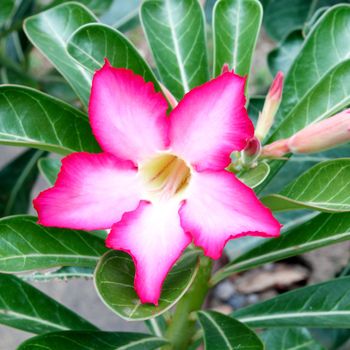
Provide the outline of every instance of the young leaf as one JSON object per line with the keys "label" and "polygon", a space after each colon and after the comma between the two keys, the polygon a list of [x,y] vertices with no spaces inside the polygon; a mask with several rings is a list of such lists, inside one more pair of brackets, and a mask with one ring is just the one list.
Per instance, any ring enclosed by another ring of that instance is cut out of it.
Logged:
{"label": "young leaf", "polygon": [[150,304],[141,304],[141,303],[134,289],[134,280],[135,270],[133,261],[131,257],[125,253],[113,250],[108,252],[103,256],[98,265],[95,272],[95,285],[98,293],[103,302],[113,311],[125,320],[145,320],[160,315],[176,304],[179,299],[183,296],[191,285],[195,277],[198,270],[198,251],[190,251],[184,254],[181,260],[178,261],[168,275],[163,286],[163,291],[159,301],[159,305],[155,306]]}
{"label": "young leaf", "polygon": [[39,159],[38,164],[39,171],[46,180],[48,184],[53,186],[56,180],[61,167],[61,161],[57,159],[45,158],[41,159]]}
{"label": "young leaf", "polygon": [[87,105],[90,93],[91,79],[91,75],[87,74],[85,70],[80,67],[78,63],[73,60],[68,54],[66,50],[67,41],[72,33],[82,25],[96,21],[96,19],[90,11],[82,5],[76,2],[68,2],[26,19],[24,26],[25,33],[31,41],[53,64],[56,68],[65,78],[70,84],[83,103]]}
{"label": "young leaf", "polygon": [[305,287],[285,293],[276,297],[260,303],[240,309],[232,314],[232,316],[252,327],[297,327],[320,328],[348,328],[350,321],[350,277],[345,277],[310,286]]}
{"label": "young leaf", "polygon": [[292,32],[280,43],[278,47],[271,51],[268,55],[268,65],[271,73],[274,77],[278,71],[282,71],[286,75],[289,69],[299,52],[301,48],[302,44],[304,40],[303,36],[300,30],[297,30]]}
{"label": "young leaf", "polygon": [[206,47],[205,40],[204,15],[201,6],[197,0],[183,0],[180,2],[177,0],[147,0],[142,4],[140,13],[143,26],[161,77],[164,83],[170,91],[177,99],[181,99],[186,92],[195,87],[204,83],[209,79]]}
{"label": "young leaf", "polygon": [[109,60],[112,66],[117,67],[131,69],[137,74],[142,75],[146,81],[153,82],[157,90],[160,90],[159,84],[150,68],[138,52],[132,43],[122,34],[114,29],[101,24],[89,24],[80,28],[73,34],[68,43],[67,49],[70,55],[84,67],[88,74],[92,74],[103,66],[105,57]]}
{"label": "young leaf", "polygon": [[205,350],[259,350],[263,350],[264,348],[263,344],[256,334],[246,326],[233,318],[213,311],[200,311],[198,314],[199,321],[204,332],[204,338]]}
{"label": "young leaf", "polygon": [[6,274],[0,274],[0,323],[29,332],[38,334],[57,331],[70,330],[96,330],[96,327],[76,314],[38,290],[25,282],[14,276]]}
{"label": "young leaf", "polygon": [[63,154],[67,154],[76,151],[98,152],[100,149],[93,135],[86,115],[65,103],[33,89],[19,86],[8,86],[4,85],[0,87],[0,143],[5,144],[21,146],[27,146]]}
{"label": "young leaf", "polygon": [[27,150],[4,167],[0,172],[0,217],[16,214],[23,214],[27,213],[29,206],[31,192],[38,175],[37,162],[39,158],[45,155],[46,152],[34,150]]}
{"label": "young leaf", "polygon": [[270,169],[269,165],[264,162],[262,162],[254,168],[252,168],[239,174],[238,173],[238,177],[243,183],[252,188],[254,188],[261,184],[267,177],[269,175]]}
{"label": "young leaf", "polygon": [[26,271],[36,269],[45,269],[58,266],[71,266],[94,267],[97,263],[99,259],[106,251],[103,240],[86,232],[82,231],[71,230],[45,227],[36,223],[37,219],[29,216],[15,216],[0,219],[0,271],[5,272],[15,272]]}
{"label": "young leaf", "polygon": [[265,345],[267,350],[311,350],[325,350],[310,334],[307,329],[303,328],[277,328],[266,331],[262,333],[261,337]]}
{"label": "young leaf", "polygon": [[55,332],[42,335],[31,338],[20,345],[19,350],[49,349],[62,350],[66,349],[73,350],[114,350],[118,349],[123,350],[150,350],[157,349],[166,344],[168,341],[145,334],[121,332],[123,333],[110,332],[88,331],[65,331],[61,332]]}
{"label": "young leaf", "polygon": [[252,59],[258,36],[261,24],[262,16],[262,6],[258,0],[219,0],[216,4],[214,10],[213,30],[214,44],[214,76],[220,75],[223,66],[226,62],[233,71],[242,76],[249,75]]}
{"label": "young leaf", "polygon": [[326,161],[318,164],[303,174],[287,186],[278,194],[272,194],[262,198],[263,203],[273,210],[290,210],[304,208],[310,208],[327,212],[345,212],[350,211],[350,158]]}
{"label": "young leaf", "polygon": [[293,227],[278,238],[269,240],[265,240],[259,245],[246,252],[217,272],[213,277],[212,282],[216,283],[232,274],[254,268],[262,265],[294,256],[316,249],[350,239],[350,213],[334,214],[323,213],[308,221],[294,228]]}

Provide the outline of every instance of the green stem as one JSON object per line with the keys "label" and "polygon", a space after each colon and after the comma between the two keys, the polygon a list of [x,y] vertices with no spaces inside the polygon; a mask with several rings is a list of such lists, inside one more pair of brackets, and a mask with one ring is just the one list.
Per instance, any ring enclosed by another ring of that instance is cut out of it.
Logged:
{"label": "green stem", "polygon": [[195,331],[195,327],[196,323],[195,319],[190,314],[195,311],[200,310],[205,300],[209,287],[208,282],[211,274],[212,262],[208,257],[201,257],[199,270],[195,280],[190,288],[184,296],[178,303],[170,324],[166,332],[165,337],[169,340],[170,345],[164,347],[163,350],[183,350],[187,348]]}

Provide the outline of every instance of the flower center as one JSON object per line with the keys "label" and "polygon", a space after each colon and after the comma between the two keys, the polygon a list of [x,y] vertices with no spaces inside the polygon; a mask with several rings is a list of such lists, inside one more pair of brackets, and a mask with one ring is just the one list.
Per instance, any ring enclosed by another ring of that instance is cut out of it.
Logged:
{"label": "flower center", "polygon": [[149,160],[140,166],[140,173],[146,185],[147,191],[147,195],[152,199],[168,199],[175,196],[179,196],[183,195],[184,191],[187,187],[191,177],[191,170],[184,160],[174,155],[166,153],[167,154],[161,154]]}

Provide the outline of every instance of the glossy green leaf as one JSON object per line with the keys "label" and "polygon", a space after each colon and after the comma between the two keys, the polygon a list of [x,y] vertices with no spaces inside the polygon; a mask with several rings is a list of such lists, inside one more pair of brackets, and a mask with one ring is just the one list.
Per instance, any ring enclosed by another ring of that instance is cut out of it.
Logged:
{"label": "glossy green leaf", "polygon": [[265,162],[261,162],[254,168],[252,168],[239,174],[238,173],[238,177],[243,183],[252,188],[254,188],[261,184],[267,177],[269,175],[270,169],[269,165]]}
{"label": "glossy green leaf", "polygon": [[121,332],[123,333],[109,332],[87,331],[66,331],[62,332],[55,332],[34,337],[22,343],[18,350],[40,350],[44,349],[65,350],[67,349],[72,350],[118,350],[149,350],[158,349],[167,343],[167,341],[146,334]]}
{"label": "glossy green leaf", "polygon": [[323,213],[304,223],[285,232],[278,238],[265,240],[257,246],[244,253],[229,264],[225,266],[214,275],[212,281],[214,284],[227,277],[235,273],[251,269],[265,264],[295,256],[306,252],[350,239],[350,213],[334,214]]}
{"label": "glossy green leaf", "polygon": [[225,63],[238,74],[242,76],[249,75],[252,59],[258,36],[261,24],[262,16],[262,6],[258,0],[219,0],[215,6],[214,13],[213,29],[214,45],[214,75],[217,76],[221,73],[222,68]]}
{"label": "glossy green leaf", "polygon": [[91,82],[91,75],[87,74],[85,70],[81,68],[79,64],[69,56],[66,50],[67,41],[73,32],[84,24],[95,22],[95,17],[88,9],[76,2],[68,2],[48,10],[26,19],[24,27],[26,33],[31,41],[53,64],[56,68],[65,78],[70,84],[83,103],[87,105],[89,99]]}
{"label": "glossy green leaf", "polygon": [[12,216],[0,220],[0,272],[13,272],[26,271],[36,269],[45,269],[58,266],[73,266],[94,267],[97,263],[99,259],[106,251],[103,240],[86,232],[73,230],[44,227],[44,226],[37,224],[37,218],[28,216]]}
{"label": "glossy green leaf", "polygon": [[204,83],[209,79],[207,57],[205,38],[204,17],[202,8],[197,0],[184,0],[180,2],[177,0],[147,0],[142,4],[140,13],[143,26],[151,49],[161,77],[166,86],[177,99],[181,99],[186,92],[195,87]]}
{"label": "glossy green leaf", "polygon": [[137,74],[143,76],[145,80],[153,82],[157,89],[160,90],[158,83],[152,71],[133,45],[124,35],[114,29],[101,24],[88,24],[81,28],[72,35],[67,48],[70,55],[75,59],[84,67],[88,74],[93,74],[93,72],[102,67],[104,63],[104,59],[108,58],[112,66],[126,68],[133,70]]}
{"label": "glossy green leaf", "polygon": [[[283,97],[276,125],[277,131],[269,141],[290,136],[295,131],[312,122],[325,118],[339,110],[349,103],[349,95],[348,87],[350,83],[349,64],[350,46],[344,44],[350,37],[348,26],[350,19],[350,5],[338,5],[325,13],[306,39],[285,80]],[[293,120],[292,125],[282,125],[283,121],[289,120]]]}
{"label": "glossy green leaf", "polygon": [[327,6],[331,6],[338,3],[349,2],[346,0],[320,0],[316,1],[294,0],[293,1],[287,0],[274,0],[268,2],[265,9],[265,15],[264,21],[265,27],[268,33],[273,39],[280,40],[284,38],[289,33],[297,29],[302,29],[304,25],[315,12],[320,8]]}
{"label": "glossy green leaf", "polygon": [[273,50],[268,54],[268,64],[270,71],[272,75],[276,75],[278,71],[282,71],[286,75],[289,69],[299,52],[303,43],[304,39],[301,31],[297,30],[290,33],[280,44],[280,45]]}
{"label": "glossy green leaf", "polygon": [[350,321],[350,277],[345,277],[310,286],[305,287],[289,292],[283,294],[263,302],[243,308],[233,313],[232,316],[252,327],[292,327],[325,328],[345,328],[349,327]]}
{"label": "glossy green leaf", "polygon": [[205,350],[264,350],[263,344],[257,335],[253,331],[243,324],[231,317],[212,311],[200,311],[198,314],[199,321],[204,333],[204,338]]}
{"label": "glossy green leaf", "polygon": [[289,137],[303,128],[308,125],[329,117],[350,104],[350,60],[341,63],[334,68],[321,79],[317,83],[290,111],[279,125],[277,129],[273,134],[269,141],[273,141],[279,139]]}
{"label": "glossy green leaf", "polygon": [[270,208],[277,211],[286,210],[291,210],[303,208],[310,208],[327,212],[343,212],[350,211],[350,157],[343,159],[337,159],[324,162],[318,164],[303,174],[287,186],[278,194],[272,194],[262,198],[262,202]]}
{"label": "glossy green leaf", "polygon": [[38,161],[38,167],[41,173],[48,183],[50,185],[54,185],[61,167],[61,162],[59,159],[43,158]]}
{"label": "glossy green leaf", "polygon": [[169,273],[163,285],[163,291],[159,300],[159,305],[155,306],[150,304],[142,304],[134,289],[134,277],[135,271],[134,264],[131,257],[125,253],[118,251],[109,251],[103,256],[98,265],[95,272],[95,285],[101,299],[110,309],[126,320],[145,320],[159,315],[171,308],[186,292],[192,283],[198,270],[198,251],[190,251],[184,254]]}
{"label": "glossy green leaf", "polygon": [[86,115],[65,103],[33,89],[19,86],[7,86],[5,85],[0,87],[0,143],[5,144],[21,146],[28,146],[62,154],[66,154],[77,151],[99,152],[99,147],[93,135]]}
{"label": "glossy green leaf", "polygon": [[78,278],[93,279],[94,268],[86,267],[79,267],[65,266],[55,271],[41,272],[36,272],[29,274],[21,275],[20,277],[22,280],[31,282],[34,281],[46,281],[44,282],[55,280],[63,280],[65,281],[69,279]]}
{"label": "glossy green leaf", "polygon": [[262,333],[261,337],[264,343],[267,350],[318,350],[325,350],[310,334],[307,329],[301,328],[275,328]]}
{"label": "glossy green leaf", "polygon": [[4,25],[10,18],[15,8],[15,0],[2,0],[1,4],[0,19],[0,27]]}
{"label": "glossy green leaf", "polygon": [[29,332],[38,334],[57,331],[74,330],[94,330],[97,328],[93,325],[35,288],[16,277],[12,275],[0,274],[0,323]]}
{"label": "glossy green leaf", "polygon": [[45,155],[46,152],[34,150],[27,150],[4,167],[0,172],[0,217],[16,214],[23,214],[27,213],[29,206],[31,192],[38,175],[37,160],[41,157]]}

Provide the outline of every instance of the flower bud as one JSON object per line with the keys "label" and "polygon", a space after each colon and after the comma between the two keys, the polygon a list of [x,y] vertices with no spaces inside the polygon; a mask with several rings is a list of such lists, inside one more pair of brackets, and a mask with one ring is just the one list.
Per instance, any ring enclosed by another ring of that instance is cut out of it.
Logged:
{"label": "flower bud", "polygon": [[178,103],[174,96],[171,93],[163,84],[159,83],[160,86],[164,95],[168,101],[171,107],[174,108],[176,107]]}
{"label": "flower bud", "polygon": [[254,163],[260,155],[261,151],[261,144],[259,140],[255,137],[254,137],[249,140],[248,141],[246,146],[242,152],[241,154],[242,160],[244,165],[249,165],[254,164]]}
{"label": "flower bud", "polygon": [[289,139],[281,139],[263,147],[261,154],[262,157],[273,158],[280,158],[284,156],[285,154],[290,153],[290,151],[288,147],[288,143]]}
{"label": "flower bud", "polygon": [[288,148],[294,153],[311,153],[323,151],[350,141],[350,108],[334,116],[314,124],[309,125],[291,137],[288,141]]}
{"label": "flower bud", "polygon": [[269,131],[274,121],[275,116],[278,110],[282,97],[283,87],[283,83],[284,77],[282,72],[278,72],[274,79],[269,91],[266,97],[263,109],[259,116],[257,124],[255,131],[255,135],[261,142]]}

